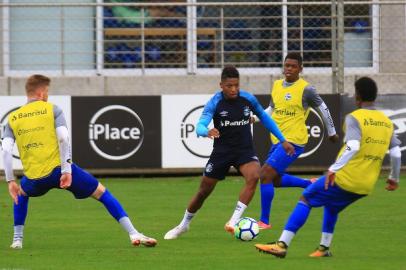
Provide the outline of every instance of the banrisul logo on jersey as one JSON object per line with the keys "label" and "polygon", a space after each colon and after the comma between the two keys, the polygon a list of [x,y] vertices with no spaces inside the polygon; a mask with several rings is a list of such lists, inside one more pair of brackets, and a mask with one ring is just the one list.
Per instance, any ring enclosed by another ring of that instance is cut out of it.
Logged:
{"label": "banrisul logo on jersey", "polygon": [[77,97],[72,100],[74,124],[73,131],[73,156],[76,161],[83,166],[89,168],[119,168],[136,167],[140,168],[147,167],[160,167],[160,144],[155,142],[160,140],[160,106],[159,97]]}

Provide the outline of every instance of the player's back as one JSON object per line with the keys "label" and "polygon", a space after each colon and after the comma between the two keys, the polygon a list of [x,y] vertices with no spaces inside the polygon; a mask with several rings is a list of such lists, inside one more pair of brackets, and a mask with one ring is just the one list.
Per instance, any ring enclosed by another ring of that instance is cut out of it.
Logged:
{"label": "player's back", "polygon": [[59,150],[56,136],[54,119],[53,104],[42,101],[35,101],[29,103],[10,113],[8,120],[9,125],[12,130],[15,137],[21,160],[23,165],[24,173],[29,179],[36,179],[47,175],[56,167],[60,165]]}
{"label": "player's back", "polygon": [[[379,176],[384,157],[389,147],[393,131],[393,125],[390,119],[381,112],[377,110],[369,109],[358,109],[350,114],[358,122],[361,133],[360,149],[354,156],[342,169],[337,172],[336,181],[343,189],[360,194],[369,194],[372,190]],[[343,152],[343,148],[339,154],[339,155]]]}

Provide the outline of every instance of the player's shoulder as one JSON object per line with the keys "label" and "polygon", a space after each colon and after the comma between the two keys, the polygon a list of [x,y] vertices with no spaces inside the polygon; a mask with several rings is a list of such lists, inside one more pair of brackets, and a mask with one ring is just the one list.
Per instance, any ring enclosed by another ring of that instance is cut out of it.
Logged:
{"label": "player's shoulder", "polygon": [[217,107],[218,103],[223,99],[223,96],[221,91],[217,91],[217,93],[216,91],[207,103],[206,102],[206,107],[213,108]]}
{"label": "player's shoulder", "polygon": [[249,92],[245,90],[241,89],[239,93],[241,94],[239,94],[241,98],[244,98],[251,102],[256,102],[256,97],[252,94]]}

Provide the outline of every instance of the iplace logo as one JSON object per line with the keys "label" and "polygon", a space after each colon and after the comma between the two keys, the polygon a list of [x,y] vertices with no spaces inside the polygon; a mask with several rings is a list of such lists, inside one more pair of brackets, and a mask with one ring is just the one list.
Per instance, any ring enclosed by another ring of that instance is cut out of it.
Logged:
{"label": "iplace logo", "polygon": [[92,148],[97,154],[106,159],[111,160],[123,160],[128,158],[135,154],[142,145],[144,138],[144,127],[142,121],[135,111],[125,106],[119,105],[110,105],[100,109],[94,114],[89,123],[89,141]]}
{"label": "iplace logo", "polygon": [[324,123],[322,119],[322,118],[317,111],[310,107],[309,111],[309,115],[306,122],[306,126],[308,131],[308,142],[305,147],[304,153],[303,153],[298,157],[300,158],[304,158],[310,156],[316,152],[317,150],[321,145],[324,139],[325,134],[325,130]]}
{"label": "iplace logo", "polygon": [[181,140],[183,145],[187,151],[196,156],[202,158],[208,158],[212,150],[213,141],[209,139],[205,138],[198,138],[196,134],[196,125],[199,119],[199,118],[203,111],[204,106],[197,106],[188,111],[183,118],[181,124]]}

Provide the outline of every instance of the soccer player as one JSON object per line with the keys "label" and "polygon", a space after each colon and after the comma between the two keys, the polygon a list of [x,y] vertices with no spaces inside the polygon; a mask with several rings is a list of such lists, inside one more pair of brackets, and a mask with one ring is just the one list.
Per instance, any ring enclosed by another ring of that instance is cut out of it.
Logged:
{"label": "soccer player", "polygon": [[287,249],[296,233],[305,223],[312,208],[324,206],[324,213],[321,239],[320,244],[316,251],[310,254],[311,257],[331,257],[330,247],[339,213],[351,204],[371,193],[380,173],[382,162],[389,147],[390,153],[392,170],[386,182],[388,191],[392,191],[398,188],[401,160],[400,141],[395,137],[392,121],[381,112],[375,109],[374,104],[377,94],[377,87],[374,81],[366,76],[355,81],[355,98],[358,109],[346,116],[344,128],[346,133],[343,146],[334,164],[330,166],[327,173],[305,189],[296,207],[291,214],[278,241],[270,244],[257,244],[256,249],[282,258],[286,256]]}
{"label": "soccer player", "polygon": [[[41,196],[54,188],[70,190],[77,199],[92,197],[100,202],[105,206],[112,217],[116,219],[129,235],[131,243],[135,246],[142,245],[152,247],[156,245],[157,241],[138,232],[135,228],[118,200],[94,177],[75,164],[71,162],[71,149],[66,122],[62,110],[58,107],[48,102],[48,92],[50,81],[48,77],[41,75],[31,75],[25,84],[27,99],[27,103],[10,114],[6,125],[2,143],[4,168],[9,191],[14,203],[14,234],[13,241],[10,247],[14,249],[21,249],[23,245],[23,230],[27,214],[29,198]],[[12,161],[12,149],[16,141],[23,167],[24,175],[21,180],[21,186],[18,185],[13,174]]]}
{"label": "soccer player", "polygon": [[[251,111],[257,115],[266,128],[279,139],[284,150],[290,155],[294,154],[294,149],[292,145],[286,141],[274,122],[265,112],[255,97],[245,91],[239,89],[239,72],[234,66],[227,66],[222,70],[220,86],[222,90],[216,93],[205,106],[204,110],[197,125],[196,130],[198,136],[207,137],[214,139],[213,150],[205,168],[199,189],[190,202],[186,210],[183,218],[179,225],[166,233],[164,239],[175,239],[188,230],[191,220],[214,189],[219,180],[223,180],[230,167],[233,166],[242,174],[245,179],[245,185],[241,191],[240,196],[233,214],[225,226],[226,232],[234,233],[234,225],[241,216],[254,195],[259,177],[260,165],[253,147],[250,120]],[[208,130],[208,126],[213,118],[214,128]]]}
{"label": "soccer player", "polygon": [[[309,106],[320,112],[329,137],[330,141],[335,142],[339,140],[335,130],[334,124],[329,111],[325,103],[317,93],[314,87],[302,78],[299,75],[303,68],[301,55],[297,53],[290,53],[285,57],[284,66],[284,79],[278,80],[274,82],[271,94],[270,106],[265,110],[277,124],[287,141],[294,145],[295,149],[295,155],[288,155],[284,150],[278,138],[271,136],[272,143],[273,145],[270,150],[266,161],[261,169],[260,178],[261,182],[260,186],[261,198],[261,215],[258,224],[261,229],[271,229],[270,218],[271,207],[274,196],[274,187],[300,187],[305,188],[312,183],[311,181],[293,176],[285,173],[287,167],[291,164],[303,153],[305,145],[308,141],[308,133],[305,121],[309,113]],[[255,121],[259,120],[255,117]]]}

